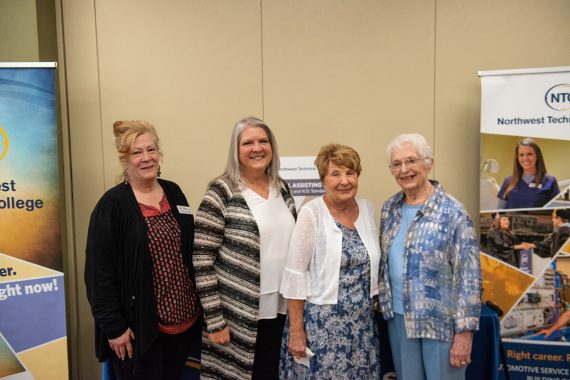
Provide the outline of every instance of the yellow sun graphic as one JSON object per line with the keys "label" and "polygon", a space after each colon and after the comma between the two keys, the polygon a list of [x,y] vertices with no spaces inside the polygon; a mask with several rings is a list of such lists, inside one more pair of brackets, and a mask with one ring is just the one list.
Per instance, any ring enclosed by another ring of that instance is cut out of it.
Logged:
{"label": "yellow sun graphic", "polygon": [[2,143],[0,146],[0,160],[2,160],[4,156],[5,156],[8,150],[8,137],[6,133],[3,128],[0,127],[0,134],[1,138],[0,140]]}

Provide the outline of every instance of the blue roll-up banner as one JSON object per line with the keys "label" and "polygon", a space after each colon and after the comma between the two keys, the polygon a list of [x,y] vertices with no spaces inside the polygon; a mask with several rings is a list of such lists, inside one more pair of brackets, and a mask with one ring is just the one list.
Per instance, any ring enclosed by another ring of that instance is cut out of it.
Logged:
{"label": "blue roll-up banner", "polygon": [[500,306],[504,313],[501,319],[500,334],[504,344],[506,366],[498,364],[502,379],[507,369],[512,380],[541,380],[570,379],[570,241],[570,159],[570,67],[549,68],[484,71],[480,72],[482,93],[481,118],[480,204],[481,257],[483,276],[483,299]]}
{"label": "blue roll-up banner", "polygon": [[60,192],[60,168],[56,111],[56,63],[0,63],[0,379],[20,380],[25,379],[68,379],[66,323],[61,219],[64,214],[63,196]]}

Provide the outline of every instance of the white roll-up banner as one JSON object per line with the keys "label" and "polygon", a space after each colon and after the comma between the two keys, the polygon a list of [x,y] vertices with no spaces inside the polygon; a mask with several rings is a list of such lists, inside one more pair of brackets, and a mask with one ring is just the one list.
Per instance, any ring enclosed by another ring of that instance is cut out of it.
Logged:
{"label": "white roll-up banner", "polygon": [[[486,71],[479,72],[481,81],[480,221],[483,282],[483,302],[490,301],[502,308],[500,334],[504,343],[510,380],[541,380],[570,379],[570,243],[568,239],[570,235],[570,67],[545,68]],[[504,379],[505,369],[501,363],[500,370]]]}

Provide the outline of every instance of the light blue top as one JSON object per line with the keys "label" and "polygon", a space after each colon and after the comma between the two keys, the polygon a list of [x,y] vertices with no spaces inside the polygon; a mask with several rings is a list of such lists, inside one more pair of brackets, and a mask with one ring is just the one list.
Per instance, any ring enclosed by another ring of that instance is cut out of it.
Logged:
{"label": "light blue top", "polygon": [[[435,189],[422,207],[409,227],[405,239],[405,246],[403,264],[403,298],[406,333],[407,338],[425,338],[451,342],[456,333],[477,330],[481,305],[481,274],[478,241],[473,224],[464,207],[453,197],[445,192],[442,186],[435,181],[431,181]],[[380,308],[385,319],[390,319],[394,317],[391,287],[388,265],[388,256],[395,237],[403,220],[401,213],[404,194],[400,192],[384,203],[381,215],[381,254],[379,292]]]}
{"label": "light blue top", "polygon": [[392,294],[392,299],[394,312],[400,314],[404,314],[403,297],[403,286],[404,260],[405,240],[409,227],[422,205],[407,205],[403,202],[401,210],[402,216],[401,223],[398,232],[394,238],[388,254],[388,270]]}

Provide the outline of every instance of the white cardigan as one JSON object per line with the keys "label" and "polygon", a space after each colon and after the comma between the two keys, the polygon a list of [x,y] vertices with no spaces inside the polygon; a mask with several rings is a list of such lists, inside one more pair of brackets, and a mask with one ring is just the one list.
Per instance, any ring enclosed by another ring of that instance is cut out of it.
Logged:
{"label": "white cardigan", "polygon": [[[292,299],[306,300],[314,304],[336,304],[338,300],[338,292],[342,245],[342,232],[335,223],[322,197],[319,197],[305,204],[300,211],[291,239],[286,265],[281,284],[280,291],[285,298]],[[359,209],[359,215],[355,223],[356,229],[368,253],[370,261],[370,290],[371,296],[378,295],[378,273],[380,257],[380,250],[378,236],[376,228],[374,208],[371,202],[364,199],[355,198]]]}

